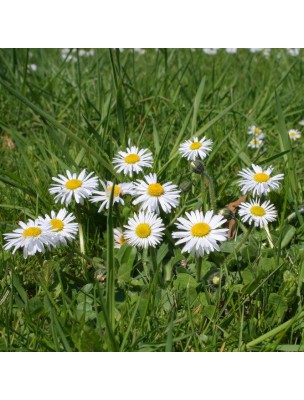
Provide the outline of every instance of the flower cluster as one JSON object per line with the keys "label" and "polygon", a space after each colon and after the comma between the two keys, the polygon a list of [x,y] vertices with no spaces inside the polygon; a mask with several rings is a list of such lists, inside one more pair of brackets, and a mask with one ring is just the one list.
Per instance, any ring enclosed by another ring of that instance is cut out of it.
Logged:
{"label": "flower cluster", "polygon": [[263,140],[265,137],[265,135],[260,128],[254,125],[253,125],[249,127],[248,132],[249,135],[252,135],[252,139],[250,141],[248,145],[248,147],[257,149],[263,146]]}
{"label": "flower cluster", "polygon": [[[179,206],[181,191],[175,183],[162,181],[155,172],[143,175],[141,179],[132,179],[136,174],[145,173],[144,169],[153,168],[153,155],[148,149],[140,149],[129,144],[125,152],[120,150],[113,158],[113,166],[116,171],[123,174],[125,182],[102,181],[92,172],[88,173],[84,168],[78,175],[67,170],[65,175],[60,174],[54,178],[49,191],[54,197],[55,203],[59,202],[67,207],[73,202],[82,205],[86,199],[93,203],[97,203],[99,212],[109,209],[111,198],[116,208],[125,205],[124,195],[130,196],[132,204],[138,207],[138,212],[134,212],[125,225],[114,228],[114,245],[117,249],[125,243],[140,248],[156,247],[163,239],[166,227],[162,215],[171,213]],[[7,242],[4,247],[7,251],[13,247],[13,254],[18,248],[23,248],[24,257],[62,245],[74,239],[78,231],[78,224],[74,221],[76,217],[63,207],[57,214],[53,211],[44,217],[39,217],[35,220],[29,220],[27,224],[20,221],[20,227],[13,232],[4,235]],[[221,215],[216,214],[214,210],[205,211],[198,210],[187,212],[182,216],[176,217],[176,230],[171,234],[177,245],[182,245],[182,251],[200,257],[211,252],[220,250],[219,244],[228,239],[228,229],[222,226],[228,221]],[[252,169],[248,168],[243,169],[239,174],[242,178],[239,182],[243,194],[250,192],[255,196],[260,197],[279,187],[283,174],[272,176],[273,168],[269,167],[265,169],[253,164]],[[242,203],[239,208],[239,213],[243,221],[261,227],[276,219],[276,212],[273,206],[267,201],[261,204],[259,199],[254,199],[247,203]],[[213,142],[209,139],[195,137],[180,144],[179,151],[182,156],[192,163],[202,163],[212,148]],[[258,127],[252,126],[249,133],[258,137],[265,135]],[[200,173],[205,173],[203,169]]]}
{"label": "flower cluster", "polygon": [[253,196],[259,196],[249,202],[244,202],[239,205],[239,214],[242,218],[242,222],[248,222],[249,224],[253,224],[257,227],[262,227],[275,220],[277,215],[275,208],[269,201],[264,201],[261,205],[261,197],[268,194],[272,190],[278,189],[280,185],[280,180],[284,179],[284,174],[280,174],[272,176],[273,169],[271,166],[265,169],[257,165],[252,164],[252,169],[246,168],[241,171],[237,174],[243,178],[239,182],[240,187],[243,194],[251,193],[252,191]]}
{"label": "flower cluster", "polygon": [[4,246],[5,251],[13,248],[13,255],[17,249],[22,248],[24,257],[25,259],[29,255],[33,255],[37,252],[44,253],[46,248],[49,250],[60,246],[61,245],[67,245],[67,241],[73,241],[78,231],[78,224],[71,221],[75,220],[75,216],[67,211],[66,209],[61,209],[57,214],[53,211],[51,211],[51,215],[45,215],[45,218],[40,216],[34,220],[29,219],[27,223],[19,222],[20,228],[14,230],[12,233],[4,234],[4,237],[7,242]]}

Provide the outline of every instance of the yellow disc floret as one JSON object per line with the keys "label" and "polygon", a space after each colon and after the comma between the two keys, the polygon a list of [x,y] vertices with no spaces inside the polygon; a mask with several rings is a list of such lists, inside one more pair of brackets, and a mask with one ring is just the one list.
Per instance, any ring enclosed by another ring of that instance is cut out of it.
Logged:
{"label": "yellow disc floret", "polygon": [[151,196],[156,196],[156,197],[160,196],[164,194],[164,190],[161,184],[157,183],[153,183],[148,186],[148,194]]}
{"label": "yellow disc floret", "polygon": [[36,237],[40,235],[42,231],[39,227],[28,227],[30,228],[26,228],[23,232],[23,236],[26,237]]}
{"label": "yellow disc floret", "polygon": [[190,149],[192,150],[196,150],[202,147],[202,143],[200,142],[194,142],[190,145]]}
{"label": "yellow disc floret", "polygon": [[138,237],[143,238],[147,238],[151,233],[151,228],[149,224],[145,223],[141,223],[137,225],[135,232]]}
{"label": "yellow disc floret", "polygon": [[256,216],[261,217],[265,215],[266,213],[263,207],[259,206],[255,205],[257,206],[252,206],[250,210],[251,214],[255,215]]}
{"label": "yellow disc floret", "polygon": [[52,230],[57,232],[63,230],[64,226],[64,222],[63,224],[62,220],[58,219],[51,219],[50,221],[52,228]]}
{"label": "yellow disc floret", "polygon": [[191,228],[191,232],[193,236],[199,237],[203,237],[207,235],[208,235],[211,230],[211,228],[208,223],[200,222],[202,223],[197,223]]}
{"label": "yellow disc floret", "polygon": [[[113,192],[114,197],[118,197],[120,193],[121,190],[119,186],[117,185],[115,185],[114,190],[114,194]],[[107,196],[110,197],[112,190],[113,186],[109,186],[108,188],[107,186],[107,192],[108,192]]]}
{"label": "yellow disc floret", "polygon": [[140,156],[137,154],[127,154],[129,155],[125,156],[124,161],[128,164],[134,164],[138,162],[139,160],[140,162]]}
{"label": "yellow disc floret", "polygon": [[121,235],[119,239],[120,246],[121,245],[123,245],[126,241],[123,235]]}
{"label": "yellow disc floret", "polygon": [[67,189],[72,190],[74,190],[82,186],[82,181],[78,179],[72,179],[68,181],[67,181],[65,185]]}
{"label": "yellow disc floret", "polygon": [[263,173],[258,173],[254,174],[253,178],[256,182],[261,183],[267,182],[270,178],[271,177],[267,174],[262,172]]}

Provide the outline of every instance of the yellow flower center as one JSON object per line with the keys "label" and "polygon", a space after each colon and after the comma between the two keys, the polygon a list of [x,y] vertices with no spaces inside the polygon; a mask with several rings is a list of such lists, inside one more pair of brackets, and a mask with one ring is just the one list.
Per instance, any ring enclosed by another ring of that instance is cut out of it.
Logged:
{"label": "yellow flower center", "polygon": [[260,183],[267,182],[270,178],[271,177],[267,174],[263,173],[255,173],[253,177],[256,182]]}
{"label": "yellow flower center", "polygon": [[78,179],[72,179],[68,181],[67,181],[65,185],[67,189],[72,190],[76,189],[82,186],[82,181]]}
{"label": "yellow flower center", "polygon": [[63,230],[64,226],[63,222],[61,221],[63,220],[57,219],[54,219],[50,220],[50,221],[52,228],[52,230],[57,232]]}
{"label": "yellow flower center", "polygon": [[164,194],[164,190],[161,184],[157,183],[153,183],[148,186],[148,194],[151,196],[156,196],[156,197],[160,196]]}
{"label": "yellow flower center", "polygon": [[24,229],[23,234],[24,237],[36,237],[40,235],[42,231],[39,227],[31,227]]}
{"label": "yellow flower center", "polygon": [[252,140],[254,141],[252,141],[254,145],[255,145],[259,144],[259,140],[255,139]]}
{"label": "yellow flower center", "polygon": [[121,235],[119,239],[119,242],[122,246],[126,241],[123,235]]}
{"label": "yellow flower center", "polygon": [[297,134],[293,131],[289,133],[290,137],[295,137],[296,135]]}
{"label": "yellow flower center", "polygon": [[124,159],[124,161],[128,164],[134,164],[138,162],[139,160],[140,162],[140,158],[138,154],[131,154],[127,155]]}
{"label": "yellow flower center", "polygon": [[[113,192],[114,197],[118,197],[120,193],[121,190],[119,186],[117,185],[115,185],[114,190],[114,194]],[[110,192],[107,195],[107,197],[110,197],[112,190],[113,186],[109,186],[108,188],[107,186],[107,192]]]}
{"label": "yellow flower center", "polygon": [[257,136],[258,135],[261,133],[261,129],[260,129],[256,127],[254,130],[254,132]]}
{"label": "yellow flower center", "polygon": [[263,207],[259,206],[252,206],[250,210],[251,214],[255,215],[256,216],[260,216],[258,217],[264,216],[266,212],[265,211]]}
{"label": "yellow flower center", "polygon": [[192,150],[196,150],[202,147],[202,143],[200,142],[194,142],[190,145],[190,149]]}
{"label": "yellow flower center", "polygon": [[211,227],[206,223],[202,222],[194,225],[193,226],[191,229],[191,231],[192,235],[198,237],[202,237],[208,235],[211,230]]}
{"label": "yellow flower center", "polygon": [[147,238],[151,233],[151,228],[149,224],[145,223],[141,223],[137,225],[135,232],[138,237],[143,238]]}

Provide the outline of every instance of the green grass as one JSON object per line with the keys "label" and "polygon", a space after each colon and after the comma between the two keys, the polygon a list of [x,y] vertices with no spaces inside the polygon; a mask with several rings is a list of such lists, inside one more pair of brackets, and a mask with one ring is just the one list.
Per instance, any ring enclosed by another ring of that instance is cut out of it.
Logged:
{"label": "green grass", "polygon": [[[75,63],[62,59],[59,50],[42,49],[24,50],[5,49],[0,52],[0,245],[4,244],[2,234],[14,230],[18,222],[59,209],[48,190],[52,177],[68,169],[78,172],[85,168],[105,180],[123,179],[113,171],[111,160],[117,151],[124,148],[130,139],[133,144],[151,149],[154,157],[153,171],[164,181],[191,182],[191,191],[182,194],[181,203],[175,214],[161,215],[167,228],[165,239],[156,252],[138,251],[126,245],[113,250],[112,228],[126,222],[135,209],[127,199],[125,206],[98,213],[96,205],[88,202],[77,212],[81,215],[85,240],[85,255],[81,254],[78,239],[67,247],[24,260],[21,253],[0,252],[0,351],[301,351],[304,347],[303,329],[304,325],[304,232],[302,215],[304,170],[303,141],[290,143],[287,130],[298,127],[298,121],[304,118],[304,58],[288,56],[285,51],[273,50],[269,58],[242,49],[234,56],[221,51],[214,57],[184,49],[147,50],[143,56],[131,50],[96,50],[94,57],[80,57],[77,52]],[[221,253],[213,253],[203,258],[201,283],[197,285],[195,260],[175,247],[171,235],[177,217],[186,211],[211,208],[207,183],[202,205],[201,179],[191,171],[187,161],[179,156],[178,145],[194,135],[206,136],[214,141],[213,149],[206,161],[207,170],[213,175],[218,211],[241,196],[237,181],[237,172],[252,163],[275,166],[277,173],[284,172],[285,178],[280,190],[271,193],[269,197],[278,210],[278,221],[269,226],[274,245],[271,249],[264,230],[253,229],[247,237],[238,229],[234,238],[223,245]],[[260,151],[248,148],[248,127],[254,123],[267,133],[266,144]],[[38,64],[37,72],[27,70],[28,63]],[[187,258],[187,270],[180,264]]]}

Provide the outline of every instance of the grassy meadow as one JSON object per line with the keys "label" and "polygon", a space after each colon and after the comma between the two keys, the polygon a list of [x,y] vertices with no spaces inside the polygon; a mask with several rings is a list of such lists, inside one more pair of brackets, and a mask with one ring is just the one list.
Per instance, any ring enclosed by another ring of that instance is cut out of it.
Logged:
{"label": "grassy meadow", "polygon": [[[222,49],[213,56],[198,49],[134,49],[97,49],[93,51],[49,49],[0,49],[0,351],[129,351],[176,351],[180,352],[219,351],[304,351],[304,286],[304,205],[303,194],[304,174],[303,139],[291,141],[288,134],[289,129],[304,129],[298,124],[304,117],[304,53],[294,56],[283,49],[274,49],[267,54],[241,49],[233,55]],[[133,206],[131,197],[126,197],[124,205],[113,205],[99,213],[97,205],[87,201],[81,207],[73,202],[66,208],[77,216],[83,234],[65,246],[24,258],[21,251],[4,251],[4,234],[18,228],[18,221],[26,221],[62,208],[48,191],[53,178],[67,170],[79,174],[84,168],[105,181],[130,182],[154,171],[163,182],[171,181],[182,189],[179,207],[160,215],[166,228],[162,242],[154,249],[139,249],[126,244],[114,249],[113,228],[127,224],[128,218],[139,210],[139,205]],[[273,165],[275,174],[285,173],[280,188],[267,196],[278,212],[277,219],[268,225],[268,230],[241,223],[237,210],[241,195],[238,172],[252,164],[266,167]],[[229,239],[221,244],[221,251],[204,255],[198,267],[197,258],[182,251],[172,236],[177,218],[189,211],[210,209],[229,215]],[[130,178],[114,171],[112,159],[118,151],[126,148],[128,143],[151,150],[154,159],[152,168]],[[209,181],[193,171],[189,161],[181,157],[178,148],[185,140],[204,136],[213,141],[212,150],[205,159],[205,167],[214,184],[215,202],[210,194]],[[248,130],[254,124],[266,134],[261,148],[250,148]]]}

